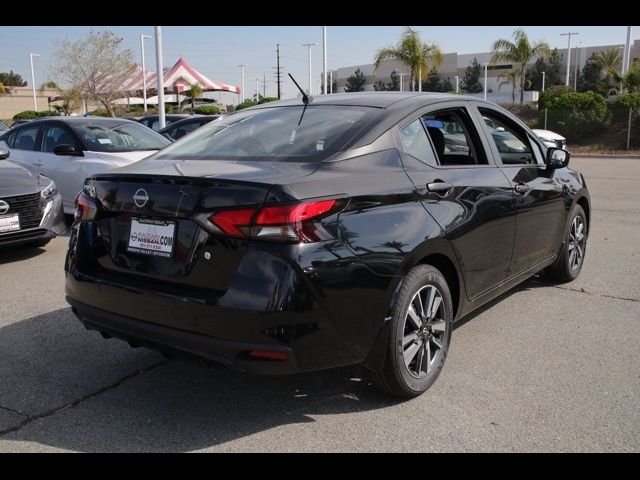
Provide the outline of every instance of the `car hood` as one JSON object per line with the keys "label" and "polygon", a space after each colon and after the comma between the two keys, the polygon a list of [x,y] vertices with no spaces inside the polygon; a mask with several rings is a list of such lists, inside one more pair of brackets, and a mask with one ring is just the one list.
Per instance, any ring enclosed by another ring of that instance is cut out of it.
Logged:
{"label": "car hood", "polygon": [[38,191],[40,188],[39,176],[32,168],[22,164],[8,160],[0,160],[0,197],[19,195]]}
{"label": "car hood", "polygon": [[117,167],[125,166],[134,163],[147,157],[157,152],[157,150],[146,150],[144,151],[114,152],[95,152],[97,157],[112,164]]}
{"label": "car hood", "polygon": [[538,137],[542,137],[553,140],[565,140],[565,137],[562,136],[554,132],[546,130],[540,129],[534,129],[532,130]]}

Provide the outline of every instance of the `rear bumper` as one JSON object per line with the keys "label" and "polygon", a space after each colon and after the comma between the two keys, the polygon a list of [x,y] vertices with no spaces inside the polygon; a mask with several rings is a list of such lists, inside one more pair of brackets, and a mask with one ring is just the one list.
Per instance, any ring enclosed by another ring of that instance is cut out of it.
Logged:
{"label": "rear bumper", "polygon": [[[231,341],[159,325],[115,314],[77,301],[67,296],[67,301],[71,306],[74,313],[88,330],[94,330],[105,333],[113,337],[139,344],[150,348],[162,350],[164,348],[174,349],[190,353],[222,364],[230,368],[249,373],[273,375],[295,373],[299,371],[294,351],[286,346],[260,344]],[[251,358],[248,353],[257,350],[264,350],[287,354],[287,360],[267,360]]]}

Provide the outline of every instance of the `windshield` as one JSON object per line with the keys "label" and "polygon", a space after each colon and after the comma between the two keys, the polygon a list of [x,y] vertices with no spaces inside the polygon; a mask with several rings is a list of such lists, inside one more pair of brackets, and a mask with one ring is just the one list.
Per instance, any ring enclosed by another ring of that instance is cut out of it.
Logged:
{"label": "windshield", "polygon": [[90,151],[105,152],[122,152],[152,150],[159,150],[170,144],[171,142],[156,132],[146,127],[136,123],[124,123],[114,126],[110,126],[95,124],[77,125],[73,127],[77,134],[84,142]]}
{"label": "windshield", "polygon": [[303,105],[292,107],[273,107],[237,113],[211,122],[152,157],[152,159],[209,160],[235,160],[239,159],[272,161],[277,160],[306,161],[320,160],[339,150],[365,124],[365,118],[373,114],[374,109],[366,107],[336,106],[308,106],[300,123]]}

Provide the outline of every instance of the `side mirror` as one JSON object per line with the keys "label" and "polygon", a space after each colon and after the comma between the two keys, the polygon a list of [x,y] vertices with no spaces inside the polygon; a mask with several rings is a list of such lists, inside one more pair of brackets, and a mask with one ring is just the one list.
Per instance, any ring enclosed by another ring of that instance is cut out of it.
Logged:
{"label": "side mirror", "polygon": [[570,153],[565,150],[557,148],[548,148],[546,155],[546,163],[548,168],[553,169],[563,168],[567,166],[569,162],[570,157]]}
{"label": "side mirror", "polygon": [[10,151],[7,149],[0,148],[0,160],[4,160],[10,157]]}
{"label": "side mirror", "polygon": [[82,151],[78,150],[73,146],[69,144],[61,144],[54,147],[53,152],[55,155],[68,156],[83,156]]}

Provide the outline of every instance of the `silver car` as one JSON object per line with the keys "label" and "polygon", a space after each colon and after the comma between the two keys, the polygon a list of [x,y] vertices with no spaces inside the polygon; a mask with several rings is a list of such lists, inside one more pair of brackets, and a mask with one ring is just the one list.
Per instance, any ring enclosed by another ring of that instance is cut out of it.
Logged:
{"label": "silver car", "polygon": [[89,117],[46,117],[14,128],[0,136],[0,148],[11,148],[11,160],[32,167],[39,173],[53,180],[62,196],[64,212],[73,215],[75,195],[82,189],[85,178],[92,174],[131,164],[148,156],[170,144],[170,141],[154,131],[136,122],[119,118]]}

